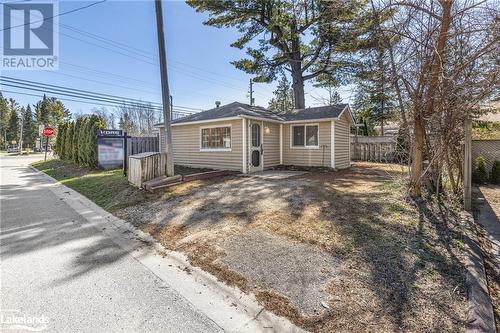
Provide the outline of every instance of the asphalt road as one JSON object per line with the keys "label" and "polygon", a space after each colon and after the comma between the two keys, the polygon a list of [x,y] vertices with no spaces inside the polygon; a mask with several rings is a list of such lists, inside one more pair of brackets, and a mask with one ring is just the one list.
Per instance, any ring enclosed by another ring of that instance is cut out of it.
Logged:
{"label": "asphalt road", "polygon": [[42,328],[46,326],[45,332],[220,332],[220,327],[196,309],[191,303],[172,288],[166,288],[157,276],[103,233],[91,225],[65,202],[48,189],[48,179],[28,168],[28,164],[41,157],[17,157],[0,155],[0,193],[1,197],[0,206],[1,213],[0,238],[1,280],[0,311],[3,321],[0,331],[24,331],[23,326]]}

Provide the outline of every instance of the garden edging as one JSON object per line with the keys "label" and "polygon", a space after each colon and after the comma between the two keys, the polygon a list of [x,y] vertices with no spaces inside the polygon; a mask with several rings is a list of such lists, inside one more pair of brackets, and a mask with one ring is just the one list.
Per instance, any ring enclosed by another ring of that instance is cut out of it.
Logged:
{"label": "garden edging", "polygon": [[469,213],[463,211],[462,218],[467,229],[467,237],[465,241],[466,251],[468,255],[466,261],[466,265],[467,272],[466,276],[468,301],[468,305],[466,329],[466,333],[497,333],[496,328],[492,304],[488,289],[484,261],[478,241],[478,235],[473,216]]}

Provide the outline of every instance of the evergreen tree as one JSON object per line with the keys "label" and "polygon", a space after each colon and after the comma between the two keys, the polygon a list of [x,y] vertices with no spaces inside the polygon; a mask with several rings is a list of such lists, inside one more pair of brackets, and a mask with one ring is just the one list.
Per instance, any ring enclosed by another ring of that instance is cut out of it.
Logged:
{"label": "evergreen tree", "polygon": [[291,89],[290,83],[285,75],[282,76],[275,91],[273,92],[274,96],[269,102],[268,109],[274,112],[291,112],[294,108],[294,104],[293,89]]}
{"label": "evergreen tree", "polygon": [[10,110],[12,111],[11,112],[7,130],[7,141],[9,142],[14,141],[19,142],[20,136],[19,138],[20,132],[20,119],[18,114],[18,110],[15,108]]}
{"label": "evergreen tree", "polygon": [[7,130],[9,126],[10,114],[10,107],[9,107],[7,99],[3,97],[3,96],[0,91],[0,148],[2,149],[6,149],[7,143]]}
{"label": "evergreen tree", "polygon": [[42,100],[37,102],[35,105],[35,113],[37,122],[38,123],[36,124],[49,126],[50,124],[50,112],[48,104],[48,98],[44,95]]}
{"label": "evergreen tree", "polygon": [[86,154],[86,165],[90,167],[94,168],[98,166],[97,138],[96,134],[99,129],[105,128],[106,124],[105,120],[103,117],[96,115],[91,115],[87,122],[86,133],[86,140],[85,144],[86,144],[85,150]]}
{"label": "evergreen tree", "polygon": [[64,159],[64,139],[65,135],[66,123],[62,123],[58,125],[56,136],[56,141],[54,149],[60,159]]}
{"label": "evergreen tree", "polygon": [[86,116],[81,116],[75,121],[71,139],[72,141],[72,159],[75,163],[80,164],[84,164],[84,155],[82,150],[82,146],[85,139],[84,134],[83,128],[85,124]]}
{"label": "evergreen tree", "polygon": [[68,109],[64,105],[61,101],[53,97],[48,97],[44,95],[42,100],[36,103],[35,108],[35,112],[37,124],[41,124],[52,127],[56,127],[60,123],[69,120],[71,115]]}
{"label": "evergreen tree", "polygon": [[351,70],[357,60],[355,55],[358,51],[371,46],[371,42],[363,37],[370,26],[370,18],[367,14],[367,1],[351,1],[307,0],[300,1],[250,0],[234,1],[188,0],[187,3],[199,12],[208,12],[209,16],[205,24],[217,27],[235,27],[242,36],[230,45],[240,49],[247,47],[248,58],[233,62],[236,68],[255,75],[255,82],[269,82],[275,80],[277,75],[285,69],[290,72],[293,80],[294,104],[297,109],[305,108],[304,82],[325,75],[336,78]]}
{"label": "evergreen tree", "polygon": [[23,145],[26,147],[33,147],[35,143],[36,139],[38,135],[38,130],[36,125],[31,107],[28,105],[25,110],[24,112],[23,119]]}
{"label": "evergreen tree", "polygon": [[65,131],[64,140],[64,159],[69,161],[74,160],[73,142],[74,132],[75,123],[71,121],[67,123],[67,127]]}

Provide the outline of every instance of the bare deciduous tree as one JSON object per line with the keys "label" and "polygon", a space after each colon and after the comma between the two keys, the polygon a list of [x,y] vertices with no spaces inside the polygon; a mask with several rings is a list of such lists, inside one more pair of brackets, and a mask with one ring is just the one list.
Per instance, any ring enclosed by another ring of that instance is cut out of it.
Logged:
{"label": "bare deciduous tree", "polygon": [[481,112],[480,106],[492,97],[499,82],[499,11],[498,3],[493,1],[423,0],[393,1],[389,0],[377,4],[377,11],[397,10],[392,20],[385,23],[380,29],[395,42],[390,43],[391,67],[394,77],[394,82],[401,93],[401,108],[411,127],[411,160],[410,195],[421,196],[422,184],[438,193],[445,177],[455,194],[459,192],[462,172],[462,153],[463,123],[465,119]]}

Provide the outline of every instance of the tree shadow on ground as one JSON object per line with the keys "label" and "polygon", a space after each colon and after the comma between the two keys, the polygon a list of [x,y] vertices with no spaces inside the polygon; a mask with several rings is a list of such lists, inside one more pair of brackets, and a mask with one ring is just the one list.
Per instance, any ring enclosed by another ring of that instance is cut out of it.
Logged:
{"label": "tree shadow on ground", "polygon": [[99,270],[120,260],[127,255],[127,252],[121,249],[86,220],[78,214],[48,188],[51,184],[48,180],[26,168],[22,168],[26,173],[21,176],[25,181],[23,187],[12,184],[2,184],[1,188],[2,196],[2,227],[0,231],[0,256],[4,262],[28,255],[43,255],[43,251],[61,247],[63,255],[68,254],[68,262],[64,263],[67,275],[53,283],[60,284],[73,280],[94,270]]}
{"label": "tree shadow on ground", "polygon": [[[381,329],[415,331],[423,328],[427,330],[450,331],[463,327],[465,318],[464,293],[464,270],[455,254],[457,244],[463,241],[464,235],[454,228],[456,216],[449,215],[443,206],[436,209],[423,201],[412,207],[401,198],[400,191],[386,171],[379,171],[376,167],[358,167],[340,172],[315,173],[283,180],[265,180],[257,178],[241,178],[205,187],[184,197],[155,203],[157,212],[151,221],[135,221],[139,223],[153,222],[156,227],[152,234],[170,226],[182,231],[180,236],[165,240],[167,244],[174,245],[183,238],[203,230],[205,234],[213,232],[214,237],[194,238],[198,244],[207,242],[220,247],[225,237],[237,237],[238,233],[253,228],[260,228],[281,236],[312,244],[330,252],[343,263],[344,282],[342,286],[337,285],[330,288],[331,293],[340,295],[340,302],[330,303],[331,308],[327,315],[320,318],[298,318],[298,312],[285,306],[275,309],[281,315],[297,315],[293,320],[306,328],[316,331],[327,331],[331,329],[360,329],[366,325],[377,325]],[[355,306],[361,299],[371,303],[367,307]],[[345,288],[352,288],[354,295],[346,295]]]}

